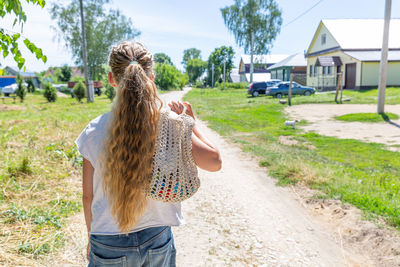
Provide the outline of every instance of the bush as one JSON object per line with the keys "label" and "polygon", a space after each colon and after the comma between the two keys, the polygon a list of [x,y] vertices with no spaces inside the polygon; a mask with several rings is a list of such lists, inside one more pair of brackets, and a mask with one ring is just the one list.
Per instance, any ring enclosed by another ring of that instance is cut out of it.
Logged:
{"label": "bush", "polygon": [[26,89],[23,83],[24,81],[21,76],[22,75],[18,74],[16,79],[17,85],[16,95],[19,97],[21,102],[23,102],[26,95]]}
{"label": "bush", "polygon": [[173,66],[168,64],[163,64],[157,63],[155,69],[155,82],[158,87],[162,90],[166,90],[181,89],[187,84],[188,80],[188,76],[183,74],[177,69]]}
{"label": "bush", "polygon": [[36,89],[35,84],[34,86],[34,82],[32,78],[29,78],[27,81],[27,91],[30,93],[34,93]]}
{"label": "bush", "polygon": [[76,99],[80,102],[85,97],[86,87],[84,83],[83,82],[80,82],[76,83],[73,90],[73,94]]}
{"label": "bush", "polygon": [[49,83],[46,83],[44,86],[44,92],[43,94],[45,98],[46,98],[48,102],[55,102],[57,99],[57,92],[56,88]]}
{"label": "bush", "polygon": [[106,83],[105,95],[112,101],[113,101],[114,97],[115,99],[116,93],[115,88],[113,87],[108,83]]}
{"label": "bush", "polygon": [[[226,82],[225,84],[225,88],[238,89],[247,89],[249,84],[250,83],[244,82],[236,83]],[[218,85],[219,88],[223,88],[223,82],[219,84]]]}

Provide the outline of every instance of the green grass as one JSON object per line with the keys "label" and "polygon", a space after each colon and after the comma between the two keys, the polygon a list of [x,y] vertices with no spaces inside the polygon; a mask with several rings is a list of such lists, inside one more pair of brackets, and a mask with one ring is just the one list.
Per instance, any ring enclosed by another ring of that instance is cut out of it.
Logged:
{"label": "green grass", "polygon": [[[262,97],[252,98],[246,96],[246,90],[193,89],[184,99],[191,102],[198,116],[202,119],[208,121],[211,128],[241,145],[243,149],[262,158],[260,165],[267,167],[270,175],[276,178],[279,184],[291,184],[302,182],[325,193],[328,197],[338,199],[353,204],[366,212],[382,216],[389,223],[400,230],[400,153],[386,150],[384,145],[375,143],[365,143],[357,140],[328,137],[312,133],[305,133],[300,130],[284,126],[284,122],[287,118],[284,112],[284,105],[278,104],[278,100],[270,97]],[[295,104],[327,101],[327,94],[308,97],[295,97]],[[360,92],[352,92],[352,103],[369,102],[360,95],[367,95],[376,93]],[[283,142],[279,142],[279,137],[297,141],[296,145],[287,145]],[[330,95],[330,102],[334,103],[334,95]],[[390,95],[396,90],[400,89],[389,89]],[[392,99],[400,99],[397,95],[392,95]]]}
{"label": "green grass", "polygon": [[396,120],[400,118],[397,114],[391,113],[380,114],[374,113],[350,113],[352,114],[347,114],[340,116],[336,116],[335,119],[348,122],[367,122],[371,123],[382,122],[390,120]]}
{"label": "green grass", "polygon": [[5,262],[5,258],[11,258],[16,255],[27,258],[36,258],[48,253],[52,252],[64,244],[63,227],[67,222],[67,218],[81,210],[81,174],[82,158],[75,148],[74,141],[87,124],[91,120],[110,109],[110,102],[104,95],[95,98],[95,103],[78,103],[75,99],[59,97],[55,103],[48,103],[39,91],[28,95],[23,103],[10,103],[0,104],[0,188],[0,223],[2,227],[1,244],[7,243],[0,255],[0,265]]}
{"label": "green grass", "polygon": [[[354,104],[377,104],[378,89],[372,89],[370,90],[355,91],[343,90],[343,99],[351,99],[343,103]],[[307,97],[303,96],[294,96],[292,101],[294,105],[298,104],[319,103],[330,103],[334,104],[335,92],[328,92],[318,93]],[[400,104],[400,88],[387,88],[386,91],[385,104]]]}

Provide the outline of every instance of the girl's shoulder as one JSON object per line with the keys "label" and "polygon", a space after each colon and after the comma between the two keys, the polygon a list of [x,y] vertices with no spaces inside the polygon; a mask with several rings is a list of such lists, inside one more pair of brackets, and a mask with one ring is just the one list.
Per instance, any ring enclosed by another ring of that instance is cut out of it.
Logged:
{"label": "girl's shoulder", "polygon": [[90,121],[85,130],[87,135],[99,134],[101,133],[102,135],[104,131],[107,131],[108,126],[110,119],[111,113],[109,112],[106,113],[101,115]]}

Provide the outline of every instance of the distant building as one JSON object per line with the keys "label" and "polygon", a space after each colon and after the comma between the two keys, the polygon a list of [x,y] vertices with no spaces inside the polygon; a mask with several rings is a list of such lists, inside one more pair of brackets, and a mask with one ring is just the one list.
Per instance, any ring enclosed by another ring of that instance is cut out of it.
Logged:
{"label": "distant building", "polygon": [[38,87],[39,83],[37,75],[33,72],[23,72],[19,70],[19,69],[15,67],[10,67],[8,66],[4,68],[5,72],[6,70],[7,76],[0,76],[0,88],[4,87],[11,84],[16,83],[16,77],[19,73],[21,75],[23,79],[25,79],[32,78],[36,87]]}
{"label": "distant building", "polygon": [[303,53],[298,53],[292,55],[273,65],[268,68],[271,74],[271,79],[278,79],[284,81],[290,81],[290,74],[298,74],[294,76],[294,80],[301,84],[305,86],[306,82],[307,62],[305,58]]}
{"label": "distant building", "polygon": [[234,68],[231,70],[230,77],[233,83],[239,83],[240,81],[240,77],[239,70],[238,68]]}
{"label": "distant building", "polygon": [[[289,55],[254,55],[253,59],[254,65],[253,82],[262,81],[267,81],[271,79],[271,75],[269,70],[267,68],[285,59]],[[239,68],[240,80],[242,82],[250,82],[250,64],[251,60],[250,55],[242,55],[240,62]]]}
{"label": "distant building", "polygon": [[[378,85],[381,53],[383,32],[383,19],[328,19],[321,21],[306,53],[307,63],[307,85],[323,90],[328,89],[335,89],[337,82],[338,73],[343,72],[342,83],[345,89],[363,89],[376,88]],[[388,86],[400,86],[400,19],[392,19],[390,23],[387,83]]]}

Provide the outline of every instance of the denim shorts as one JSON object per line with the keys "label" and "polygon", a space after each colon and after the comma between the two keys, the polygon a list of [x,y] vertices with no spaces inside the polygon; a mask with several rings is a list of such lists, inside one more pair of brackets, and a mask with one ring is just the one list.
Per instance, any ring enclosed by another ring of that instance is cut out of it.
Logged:
{"label": "denim shorts", "polygon": [[133,266],[160,267],[176,267],[176,252],[171,227],[167,226],[159,227],[148,228],[138,232],[130,233],[127,235],[123,234],[119,235],[90,235],[90,242],[89,267],[96,266],[123,266],[129,267]]}

